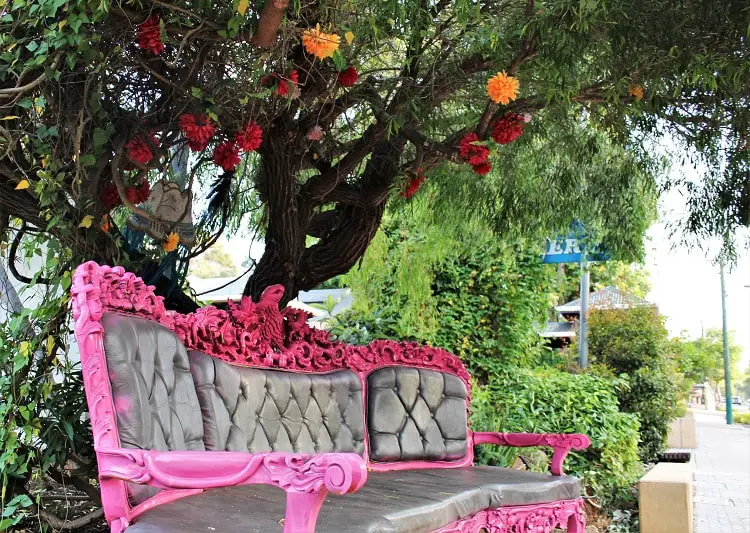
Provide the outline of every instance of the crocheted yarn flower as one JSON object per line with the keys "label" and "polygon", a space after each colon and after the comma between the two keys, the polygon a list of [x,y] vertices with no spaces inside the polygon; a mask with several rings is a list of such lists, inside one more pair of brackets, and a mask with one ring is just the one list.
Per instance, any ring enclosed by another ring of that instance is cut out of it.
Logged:
{"label": "crocheted yarn flower", "polygon": [[634,97],[637,101],[641,101],[644,96],[644,90],[642,86],[634,84],[631,84],[628,89],[628,95]]}
{"label": "crocheted yarn flower", "polygon": [[234,142],[241,151],[252,152],[258,149],[262,142],[262,137],[263,131],[257,124],[255,121],[250,121],[243,130],[237,132],[234,138]]}
{"label": "crocheted yarn flower", "polygon": [[180,116],[178,122],[180,129],[187,141],[188,146],[194,151],[202,151],[207,147],[216,130],[209,118],[204,115],[194,115],[186,113]]}
{"label": "crocheted yarn flower", "polygon": [[139,48],[154,55],[159,55],[163,50],[165,46],[161,39],[161,34],[160,21],[159,16],[152,15],[137,27],[137,40]]}
{"label": "crocheted yarn flower", "polygon": [[215,147],[213,154],[213,159],[214,163],[221,167],[226,172],[234,171],[240,162],[239,150],[237,145],[231,141],[227,141]]}
{"label": "crocheted yarn flower", "polygon": [[297,70],[292,70],[286,78],[277,73],[273,73],[261,79],[261,85],[265,87],[270,87],[275,86],[275,94],[279,96],[285,97],[291,93],[293,93],[298,89],[299,75]]}
{"label": "crocheted yarn flower", "polygon": [[168,235],[166,240],[163,244],[162,247],[165,252],[171,252],[177,249],[178,243],[179,245],[180,238],[178,234],[173,232]]}
{"label": "crocheted yarn flower", "polygon": [[425,180],[425,176],[419,171],[417,175],[410,180],[407,184],[406,188],[400,193],[401,196],[409,199],[413,197],[418,191],[422,184]]}
{"label": "crocheted yarn flower", "polygon": [[311,141],[319,141],[323,136],[323,131],[322,126],[316,125],[312,128],[311,128],[307,134],[306,138]]}
{"label": "crocheted yarn flower", "polygon": [[508,112],[495,122],[491,135],[494,140],[499,144],[508,144],[514,141],[523,133],[523,129],[526,123],[522,115],[512,112]]}
{"label": "crocheted yarn flower", "polygon": [[302,42],[305,49],[308,53],[320,59],[324,59],[333,56],[334,52],[340,47],[340,36],[335,34],[329,34],[325,33],[320,30],[319,24],[313,29],[308,29],[303,32]]}
{"label": "crocheted yarn flower", "polygon": [[474,166],[487,162],[489,154],[489,149],[485,146],[481,144],[476,144],[480,142],[476,133],[472,132],[465,135],[459,142],[459,151],[460,157],[471,165]]}
{"label": "crocheted yarn flower", "polygon": [[500,103],[506,105],[511,101],[517,98],[519,90],[519,82],[516,78],[509,76],[503,71],[490,78],[487,83],[487,92],[490,98],[496,103]]}
{"label": "crocheted yarn flower", "polygon": [[141,179],[137,185],[126,188],[126,196],[129,202],[133,204],[139,204],[147,201],[150,195],[150,184],[145,177]]}
{"label": "crocheted yarn flower", "polygon": [[477,165],[473,165],[472,168],[475,173],[479,175],[485,175],[490,172],[490,171],[492,167],[490,163],[489,162],[485,162]]}
{"label": "crocheted yarn flower", "polygon": [[102,188],[100,195],[100,199],[103,206],[107,211],[111,210],[121,204],[121,199],[115,184],[113,183],[109,183]]}
{"label": "crocheted yarn flower", "polygon": [[126,152],[129,159],[142,165],[147,165],[153,158],[153,153],[151,149],[151,145],[158,145],[158,139],[153,134],[149,134],[151,143],[146,138],[144,135],[139,135],[131,139],[125,146]]}
{"label": "crocheted yarn flower", "polygon": [[350,65],[346,70],[339,72],[337,79],[338,83],[343,87],[350,87],[354,85],[358,79],[358,74],[357,69]]}

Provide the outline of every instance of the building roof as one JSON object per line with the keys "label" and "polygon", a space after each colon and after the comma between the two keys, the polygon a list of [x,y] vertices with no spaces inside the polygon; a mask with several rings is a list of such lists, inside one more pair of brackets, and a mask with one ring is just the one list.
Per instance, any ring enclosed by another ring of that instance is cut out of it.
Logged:
{"label": "building roof", "polygon": [[[644,299],[625,292],[613,286],[609,286],[602,289],[591,293],[589,297],[589,307],[593,309],[627,309],[637,307],[655,306],[653,304]],[[580,308],[581,304],[580,298],[555,307],[557,312],[565,314],[580,314]]]}
{"label": "building roof", "polygon": [[541,336],[547,338],[572,338],[576,336],[576,322],[556,322],[550,321],[545,324],[544,328],[540,333]]}

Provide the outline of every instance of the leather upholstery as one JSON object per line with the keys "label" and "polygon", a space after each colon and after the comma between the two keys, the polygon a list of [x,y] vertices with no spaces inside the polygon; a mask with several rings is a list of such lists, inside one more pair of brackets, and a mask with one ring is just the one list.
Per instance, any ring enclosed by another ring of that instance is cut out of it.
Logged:
{"label": "leather upholstery", "polygon": [[[580,484],[576,478],[565,476],[559,477],[497,467],[475,467],[454,469],[409,470],[398,472],[370,472],[366,484],[358,492],[342,496],[329,495],[322,507],[315,530],[322,533],[420,533],[429,532],[485,509],[574,499],[580,496]],[[285,494],[279,489],[262,484],[238,487],[215,489],[146,511],[129,529],[126,533],[236,533],[257,533],[280,532],[279,520],[285,516]]]}
{"label": "leather upholstery", "polygon": [[[204,450],[203,425],[185,348],[173,332],[155,322],[113,313],[105,313],[101,320],[104,330],[104,345],[121,446],[125,448],[160,450]],[[159,490],[144,486],[129,484],[129,492],[132,503],[139,503]]]}
{"label": "leather upholstery", "polygon": [[388,367],[373,372],[368,378],[368,425],[370,448],[370,459],[374,461],[445,460],[454,460],[465,456],[467,448],[467,392],[461,380],[454,375],[436,371],[403,367]]}
{"label": "leather upholstery", "polygon": [[324,374],[306,374],[233,366],[198,351],[190,351],[189,356],[191,370],[202,409],[206,449],[213,450],[264,452],[268,451],[313,453],[334,452],[353,452],[362,454],[364,449],[364,415],[361,383],[355,372],[345,370]]}

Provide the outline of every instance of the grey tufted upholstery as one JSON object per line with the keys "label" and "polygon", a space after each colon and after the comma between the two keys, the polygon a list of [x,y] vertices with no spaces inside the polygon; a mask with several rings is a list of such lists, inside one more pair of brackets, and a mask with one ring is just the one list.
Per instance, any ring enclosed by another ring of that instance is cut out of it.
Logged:
{"label": "grey tufted upholstery", "polygon": [[364,447],[364,416],[361,384],[356,373],[346,370],[323,374],[305,374],[232,366],[198,351],[190,351],[189,356],[191,370],[202,409],[206,449],[213,450],[263,452],[267,451],[320,453],[327,452],[354,452],[362,454]]}
{"label": "grey tufted upholstery", "polygon": [[[116,414],[121,447],[158,450],[204,450],[202,421],[185,348],[176,336],[168,329],[152,321],[106,312],[102,318],[105,352]],[[158,491],[151,487],[129,484],[129,496],[135,505]]]}
{"label": "grey tufted upholstery", "polygon": [[371,461],[436,460],[454,460],[465,456],[467,445],[467,420],[466,405],[467,393],[463,382],[456,376],[435,371],[403,367],[390,367],[375,371],[368,377],[368,425]]}

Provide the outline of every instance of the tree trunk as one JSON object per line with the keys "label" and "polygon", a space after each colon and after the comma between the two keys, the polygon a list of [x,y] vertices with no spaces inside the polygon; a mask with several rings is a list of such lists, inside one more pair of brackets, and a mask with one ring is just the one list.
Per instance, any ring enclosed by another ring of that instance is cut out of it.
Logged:
{"label": "tree trunk", "polygon": [[[267,204],[269,221],[264,253],[243,292],[257,300],[268,285],[281,284],[286,288],[282,305],[295,298],[300,290],[311,290],[326,280],[345,273],[361,259],[380,225],[393,181],[400,171],[399,162],[406,142],[399,139],[384,140],[375,143],[369,160],[356,186],[348,184],[342,179],[337,179],[338,185],[327,198],[319,199],[304,196],[296,182],[297,163],[301,159],[288,151],[292,143],[286,143],[286,132],[279,131],[269,136],[262,149],[262,173],[258,187]],[[316,236],[320,241],[306,249],[306,235]],[[324,212],[315,210],[322,205],[335,203],[335,208]]]}

